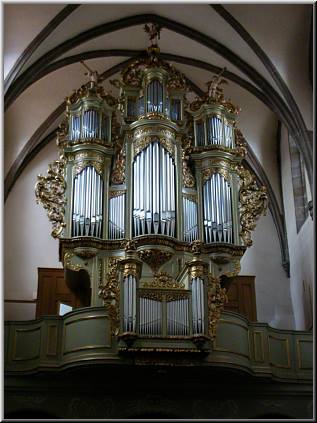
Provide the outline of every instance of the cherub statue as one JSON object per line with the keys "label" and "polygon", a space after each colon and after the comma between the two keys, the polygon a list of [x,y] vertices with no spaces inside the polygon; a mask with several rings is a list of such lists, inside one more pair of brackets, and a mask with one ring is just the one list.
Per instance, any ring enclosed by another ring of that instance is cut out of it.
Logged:
{"label": "cherub statue", "polygon": [[208,89],[208,96],[212,98],[216,98],[219,93],[219,89],[218,86],[225,83],[226,85],[227,81],[225,79],[221,79],[221,75],[225,72],[226,68],[224,68],[218,75],[214,75],[212,79],[207,83]]}
{"label": "cherub statue", "polygon": [[151,46],[157,46],[157,42],[159,38],[160,40],[160,35],[161,27],[157,24],[150,24],[149,26],[147,23],[144,27],[145,32],[149,34],[150,42],[151,42]]}
{"label": "cherub statue", "polygon": [[88,75],[90,79],[91,82],[93,82],[93,84],[97,85],[98,81],[100,76],[98,72],[96,71],[91,70],[84,62],[85,61],[80,61],[80,63],[89,71],[84,74],[87,75]]}

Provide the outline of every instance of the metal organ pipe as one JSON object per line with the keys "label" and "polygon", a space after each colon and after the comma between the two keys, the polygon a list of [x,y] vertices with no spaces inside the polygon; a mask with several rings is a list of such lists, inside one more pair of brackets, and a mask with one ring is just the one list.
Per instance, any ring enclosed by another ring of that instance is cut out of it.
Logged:
{"label": "metal organ pipe", "polygon": [[136,279],[133,275],[129,275],[123,278],[123,284],[123,330],[126,332],[135,332],[136,328]]}
{"label": "metal organ pipe", "polygon": [[124,238],[125,234],[125,193],[120,194],[118,195],[113,191],[114,196],[109,200],[109,239],[117,239]]}
{"label": "metal organ pipe", "polygon": [[73,217],[73,232],[72,236],[94,236],[99,237],[101,236],[102,216],[102,207],[103,183],[100,176],[92,166],[87,166],[74,179]]}
{"label": "metal organ pipe", "polygon": [[141,151],[135,159],[133,166],[133,180],[134,184],[133,205],[133,214],[134,236],[144,235],[148,233],[161,234],[171,236],[175,236],[175,230],[176,216],[175,211],[176,207],[175,200],[175,167],[173,159],[157,141],[150,143],[148,147]]}
{"label": "metal organ pipe", "polygon": [[203,280],[198,277],[192,279],[191,287],[192,295],[192,320],[193,334],[200,334],[204,333],[205,329],[204,320],[204,289]]}
{"label": "metal organ pipe", "polygon": [[215,172],[211,177],[203,186],[204,220],[206,243],[219,242],[232,242],[232,235],[231,190],[230,185],[221,174]]}
{"label": "metal organ pipe", "polygon": [[197,209],[197,203],[194,201],[189,199],[184,196],[183,197],[183,204],[184,226],[184,240],[188,242],[192,242],[193,240],[197,239],[198,235]]}

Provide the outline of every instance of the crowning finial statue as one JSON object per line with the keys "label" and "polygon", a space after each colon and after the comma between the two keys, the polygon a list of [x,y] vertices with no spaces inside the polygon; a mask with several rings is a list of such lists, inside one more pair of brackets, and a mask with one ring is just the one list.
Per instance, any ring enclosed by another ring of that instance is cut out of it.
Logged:
{"label": "crowning finial statue", "polygon": [[146,24],[144,27],[145,32],[149,34],[149,38],[151,43],[151,47],[157,47],[158,45],[158,39],[160,39],[160,33],[161,29],[160,25],[151,23],[150,25]]}
{"label": "crowning finial statue", "polygon": [[89,71],[84,74],[87,75],[88,75],[90,79],[90,83],[91,82],[96,85],[97,85],[100,76],[99,73],[96,71],[94,71],[87,66],[84,62],[85,61],[80,61],[80,63]]}
{"label": "crowning finial statue", "polygon": [[219,74],[212,76],[214,77],[210,80],[212,81],[207,82],[208,90],[208,96],[212,98],[217,98],[217,95],[221,94],[222,90],[220,90],[222,89],[217,87],[222,84],[227,84],[227,82],[226,80],[221,78],[222,74],[226,71],[226,68],[223,68],[220,72]]}

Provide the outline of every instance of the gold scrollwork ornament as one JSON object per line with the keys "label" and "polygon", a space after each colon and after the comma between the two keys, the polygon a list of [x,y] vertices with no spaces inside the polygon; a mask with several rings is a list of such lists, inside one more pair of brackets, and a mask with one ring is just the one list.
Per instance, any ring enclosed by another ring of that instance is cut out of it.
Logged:
{"label": "gold scrollwork ornament", "polygon": [[98,296],[102,298],[105,307],[108,313],[111,323],[111,331],[112,335],[117,335],[119,332],[120,319],[119,316],[119,291],[118,274],[117,276],[118,268],[118,258],[109,258],[108,267],[109,272],[106,275],[104,283],[101,282],[98,287],[99,289]]}
{"label": "gold scrollwork ornament", "polygon": [[184,289],[186,285],[182,282],[177,281],[172,278],[172,276],[165,272],[159,272],[161,273],[156,273],[153,280],[149,282],[144,282],[143,284],[143,288],[149,288],[168,289]]}
{"label": "gold scrollwork ornament", "polygon": [[66,160],[64,156],[61,156],[60,159],[51,163],[47,172],[47,176],[38,175],[35,190],[36,200],[38,204],[40,203],[47,211],[48,218],[52,223],[53,229],[51,234],[55,239],[61,236],[63,229],[66,225],[65,221],[64,223],[66,198],[65,196],[66,184],[64,177]]}
{"label": "gold scrollwork ornament", "polygon": [[73,252],[67,251],[64,255],[64,261],[63,259],[64,268],[69,270],[76,271],[80,271],[78,270],[84,269],[84,267],[78,264],[76,264],[72,263],[72,260],[75,255]]}
{"label": "gold scrollwork ornament", "polygon": [[218,278],[214,278],[210,273],[208,276],[208,297],[207,295],[208,301],[208,334],[211,339],[214,340],[216,336],[217,328],[221,313],[224,309],[224,305],[229,301],[227,296],[226,289],[221,287],[220,281]]}
{"label": "gold scrollwork ornament", "polygon": [[267,196],[267,192],[265,186],[258,186],[254,175],[252,175],[250,171],[246,169],[242,166],[238,166],[237,169],[240,179],[240,190],[239,194],[240,206],[240,220],[241,228],[240,235],[243,240],[245,245],[249,247],[252,245],[251,232],[255,229],[258,218],[263,214],[265,215],[268,203]]}
{"label": "gold scrollwork ornament", "polygon": [[125,155],[123,147],[118,154],[115,163],[114,168],[111,175],[111,182],[114,184],[121,184],[125,183]]}

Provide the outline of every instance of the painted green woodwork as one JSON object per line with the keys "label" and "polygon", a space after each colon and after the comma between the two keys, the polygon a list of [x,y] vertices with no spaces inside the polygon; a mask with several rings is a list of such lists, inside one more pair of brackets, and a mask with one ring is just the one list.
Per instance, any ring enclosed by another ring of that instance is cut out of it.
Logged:
{"label": "painted green woodwork", "polygon": [[[62,368],[75,367],[83,364],[112,363],[125,365],[131,361],[131,357],[150,365],[152,357],[156,364],[166,363],[167,354],[170,365],[182,364],[187,365],[224,367],[242,370],[259,377],[266,376],[277,380],[310,382],[313,376],[313,341],[311,332],[273,329],[264,323],[252,323],[242,316],[232,312],[223,312],[219,324],[216,340],[208,352],[201,353],[191,338],[177,339],[173,337],[165,337],[164,339],[140,337],[135,342],[134,347],[140,351],[124,355],[118,351],[119,342],[116,337],[111,336],[110,320],[104,307],[90,307],[78,309],[63,316],[47,316],[37,320],[17,322],[11,321],[5,323],[5,375],[21,374],[43,370],[58,370]],[[161,350],[169,348],[173,349],[172,354]],[[160,352],[155,355],[154,349]]]}

